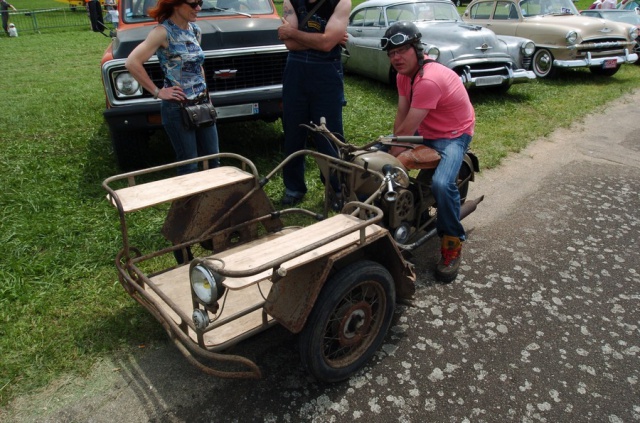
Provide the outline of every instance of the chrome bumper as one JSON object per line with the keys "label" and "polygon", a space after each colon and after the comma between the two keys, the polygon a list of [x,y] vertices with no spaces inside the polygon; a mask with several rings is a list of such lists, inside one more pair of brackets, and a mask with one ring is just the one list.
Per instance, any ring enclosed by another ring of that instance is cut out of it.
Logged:
{"label": "chrome bumper", "polygon": [[587,52],[587,56],[585,59],[573,60],[553,60],[553,66],[568,68],[579,67],[586,67],[601,66],[606,61],[616,59],[618,64],[629,63],[635,63],[638,59],[638,54],[634,53],[629,53],[628,49],[625,49],[624,55],[620,56],[606,57],[592,58],[590,52]]}
{"label": "chrome bumper", "polygon": [[477,76],[475,77],[471,75],[471,72],[468,68],[464,70],[460,76],[462,83],[466,88],[477,87],[486,87],[508,85],[527,82],[536,79],[535,73],[533,71],[529,71],[522,69],[511,69],[507,67],[508,73],[507,75],[497,74],[499,75]]}

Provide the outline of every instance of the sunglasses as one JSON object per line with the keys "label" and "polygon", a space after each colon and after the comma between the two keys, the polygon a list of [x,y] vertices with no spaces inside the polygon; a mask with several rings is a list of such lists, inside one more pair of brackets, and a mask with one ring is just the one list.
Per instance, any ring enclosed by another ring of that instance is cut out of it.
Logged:
{"label": "sunglasses", "polygon": [[381,48],[385,49],[388,45],[390,42],[392,46],[397,46],[402,44],[413,39],[415,37],[410,37],[405,34],[401,33],[399,33],[387,38],[381,38]]}
{"label": "sunglasses", "polygon": [[393,50],[387,51],[387,56],[390,58],[401,55],[408,51],[410,48],[411,50],[411,45],[408,44],[397,48]]}
{"label": "sunglasses", "polygon": [[201,7],[203,6],[203,0],[198,0],[194,2],[183,1],[185,2],[183,3],[194,9],[196,9],[198,6]]}

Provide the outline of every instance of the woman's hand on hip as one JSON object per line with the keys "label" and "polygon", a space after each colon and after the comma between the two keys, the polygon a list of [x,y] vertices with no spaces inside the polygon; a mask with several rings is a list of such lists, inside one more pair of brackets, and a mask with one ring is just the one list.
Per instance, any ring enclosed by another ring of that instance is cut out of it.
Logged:
{"label": "woman's hand on hip", "polygon": [[158,98],[165,100],[178,101],[183,101],[187,99],[185,94],[181,87],[174,86],[170,87],[162,88],[158,93]]}

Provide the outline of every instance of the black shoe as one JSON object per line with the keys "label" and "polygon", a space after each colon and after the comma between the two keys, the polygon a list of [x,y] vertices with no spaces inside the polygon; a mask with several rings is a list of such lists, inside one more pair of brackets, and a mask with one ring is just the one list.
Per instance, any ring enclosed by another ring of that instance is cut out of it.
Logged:
{"label": "black shoe", "polygon": [[281,205],[286,206],[294,206],[302,202],[302,198],[289,195],[286,194],[282,197],[281,201]]}

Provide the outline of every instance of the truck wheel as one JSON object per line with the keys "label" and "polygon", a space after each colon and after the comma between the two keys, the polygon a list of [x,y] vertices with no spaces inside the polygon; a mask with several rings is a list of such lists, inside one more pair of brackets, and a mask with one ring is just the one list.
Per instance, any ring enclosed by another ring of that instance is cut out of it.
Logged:
{"label": "truck wheel", "polygon": [[130,171],[140,169],[146,167],[146,162],[149,134],[147,131],[121,131],[111,130],[111,134],[112,144],[117,163],[120,169],[124,171]]}
{"label": "truck wheel", "polygon": [[327,382],[336,382],[347,378],[363,366],[381,345],[391,322],[395,306],[395,285],[392,277],[385,267],[373,261],[363,260],[345,267],[328,280],[320,293],[306,324],[299,337],[299,348],[303,367],[320,381]]}

